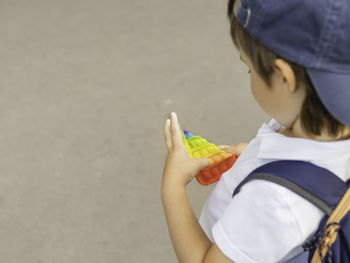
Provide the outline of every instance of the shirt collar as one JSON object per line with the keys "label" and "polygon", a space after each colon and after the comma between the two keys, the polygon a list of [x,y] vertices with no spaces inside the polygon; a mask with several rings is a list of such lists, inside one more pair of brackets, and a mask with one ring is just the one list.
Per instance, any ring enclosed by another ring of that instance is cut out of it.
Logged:
{"label": "shirt collar", "polygon": [[302,160],[307,161],[317,160],[334,159],[344,158],[346,156],[350,157],[350,139],[330,142],[323,142],[309,139],[301,138],[289,137],[277,132],[284,127],[273,118],[268,124],[264,123],[259,130],[257,136],[261,138],[261,141],[257,157],[264,159]]}

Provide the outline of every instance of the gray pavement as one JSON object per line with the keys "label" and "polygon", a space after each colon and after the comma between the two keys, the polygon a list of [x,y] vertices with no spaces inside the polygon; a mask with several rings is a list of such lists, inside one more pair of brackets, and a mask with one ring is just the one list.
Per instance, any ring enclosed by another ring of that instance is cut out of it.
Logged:
{"label": "gray pavement", "polygon": [[[166,151],[163,134],[163,126],[166,116],[172,111],[176,111],[183,127],[217,144],[232,144],[253,139],[261,123],[270,119],[259,108],[250,92],[247,67],[240,62],[229,35],[229,25],[226,16],[226,1],[193,0],[166,1],[74,0],[0,0],[0,263],[96,263],[137,262],[170,263],[177,261],[170,242],[160,199],[160,183]],[[195,180],[188,188],[191,202],[197,215],[213,186],[202,187]]]}

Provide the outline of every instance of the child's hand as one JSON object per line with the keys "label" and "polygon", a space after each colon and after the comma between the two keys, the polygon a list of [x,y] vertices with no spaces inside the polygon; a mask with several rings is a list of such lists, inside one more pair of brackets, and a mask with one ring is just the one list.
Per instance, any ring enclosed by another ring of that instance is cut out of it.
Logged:
{"label": "child's hand", "polygon": [[183,186],[187,185],[201,169],[206,168],[210,163],[209,159],[205,158],[199,159],[192,159],[188,153],[183,143],[182,137],[177,118],[176,114],[172,112],[171,116],[171,120],[167,120],[164,128],[165,136],[165,140],[168,153],[165,164],[163,174],[163,183],[165,183],[173,186],[176,184]]}
{"label": "child's hand", "polygon": [[218,145],[218,148],[227,152],[233,154],[237,156],[239,156],[243,150],[247,147],[248,143],[241,143],[234,145],[230,146],[224,145]]}

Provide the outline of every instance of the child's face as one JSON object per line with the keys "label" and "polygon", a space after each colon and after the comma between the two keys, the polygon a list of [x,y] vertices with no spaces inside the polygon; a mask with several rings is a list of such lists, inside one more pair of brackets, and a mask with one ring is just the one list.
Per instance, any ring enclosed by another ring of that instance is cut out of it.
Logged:
{"label": "child's face", "polygon": [[305,97],[305,93],[304,89],[300,89],[296,90],[296,82],[294,73],[288,63],[281,59],[275,59],[275,71],[271,77],[271,86],[267,87],[265,83],[255,70],[251,62],[242,49],[240,49],[240,59],[246,64],[250,70],[251,91],[255,99],[260,106],[266,113],[288,129],[292,127],[301,112],[301,107]]}

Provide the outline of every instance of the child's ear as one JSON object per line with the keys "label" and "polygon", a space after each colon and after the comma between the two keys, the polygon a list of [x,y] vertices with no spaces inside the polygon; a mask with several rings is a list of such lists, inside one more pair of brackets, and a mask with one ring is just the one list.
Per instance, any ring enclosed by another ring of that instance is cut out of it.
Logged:
{"label": "child's ear", "polygon": [[280,75],[281,79],[283,83],[288,85],[288,90],[290,93],[294,93],[296,90],[296,80],[294,72],[292,68],[285,60],[277,58],[274,62],[275,69]]}

